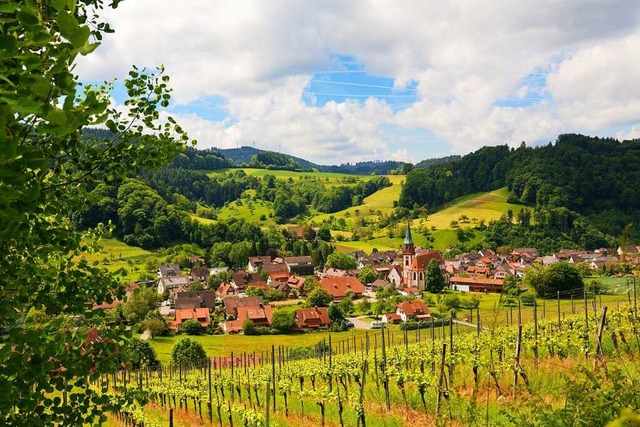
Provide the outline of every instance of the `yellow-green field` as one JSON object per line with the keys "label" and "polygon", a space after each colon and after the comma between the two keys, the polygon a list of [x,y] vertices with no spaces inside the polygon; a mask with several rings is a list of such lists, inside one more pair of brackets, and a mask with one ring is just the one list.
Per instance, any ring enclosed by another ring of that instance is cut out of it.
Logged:
{"label": "yellow-green field", "polygon": [[81,255],[90,263],[98,261],[100,267],[105,267],[108,271],[113,272],[120,270],[126,271],[125,280],[139,280],[142,276],[151,274],[147,270],[146,263],[150,261],[155,262],[157,254],[138,247],[130,246],[115,239],[101,239],[100,245],[101,249],[95,253]]}
{"label": "yellow-green field", "polygon": [[416,225],[424,225],[430,227],[436,227],[436,229],[445,229],[450,228],[451,221],[458,221],[462,215],[466,215],[469,219],[469,223],[460,223],[461,228],[473,226],[483,220],[487,223],[492,220],[498,219],[510,209],[516,214],[519,210],[525,208],[521,205],[516,205],[507,202],[508,196],[508,190],[506,186],[497,190],[486,193],[478,193],[461,197],[451,202],[437,212],[428,216],[427,220],[421,219],[416,221]]}
{"label": "yellow-green field", "polygon": [[387,175],[393,186],[384,188],[369,196],[364,199],[361,205],[345,209],[332,214],[316,213],[309,221],[320,223],[324,220],[328,220],[332,216],[336,218],[345,217],[345,222],[350,226],[352,226],[356,218],[361,217],[369,220],[372,216],[374,221],[378,221],[380,214],[389,215],[393,210],[393,202],[398,200],[401,190],[401,184],[405,178],[404,176],[394,175]]}
{"label": "yellow-green field", "polygon": [[261,178],[267,175],[272,175],[277,179],[286,180],[290,178],[294,180],[308,179],[317,180],[328,186],[343,185],[348,185],[371,179],[371,176],[365,175],[356,175],[339,173],[325,172],[300,172],[279,170],[275,170],[248,168],[240,168],[238,169],[222,169],[209,172],[209,176],[213,176],[237,170],[243,170],[249,176],[253,176]]}

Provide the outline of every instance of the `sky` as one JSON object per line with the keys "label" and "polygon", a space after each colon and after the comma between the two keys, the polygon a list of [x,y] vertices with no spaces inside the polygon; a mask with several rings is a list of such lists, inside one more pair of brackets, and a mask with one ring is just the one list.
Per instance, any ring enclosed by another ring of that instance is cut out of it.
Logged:
{"label": "sky", "polygon": [[485,145],[537,145],[555,141],[559,133],[579,133],[623,139],[640,138],[640,3],[636,0],[487,0],[483,1],[435,0],[310,1],[292,0],[129,0],[102,15],[115,29],[94,53],[78,60],[76,72],[84,83],[118,79],[112,97],[119,106],[125,100],[121,82],[133,65],[152,68],[163,64],[173,89],[171,105],[162,114],[174,117],[198,143],[198,148],[231,148],[244,145],[292,154],[323,165],[370,160],[399,160],[415,163],[425,159],[472,152]]}

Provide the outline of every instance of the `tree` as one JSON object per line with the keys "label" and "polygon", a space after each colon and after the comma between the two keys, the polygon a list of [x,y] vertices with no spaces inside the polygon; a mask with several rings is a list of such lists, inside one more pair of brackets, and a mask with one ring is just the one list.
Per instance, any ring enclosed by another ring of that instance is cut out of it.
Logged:
{"label": "tree", "polygon": [[443,291],[445,287],[445,283],[443,275],[439,264],[437,260],[431,259],[427,267],[425,285],[426,290],[432,293],[439,293]]}
{"label": "tree", "polygon": [[348,315],[352,312],[354,308],[354,304],[351,296],[346,296],[348,297],[343,298],[338,304],[341,310],[344,314],[344,315]]}
{"label": "tree", "polygon": [[313,290],[307,297],[306,305],[310,307],[320,307],[327,306],[332,300],[332,298],[323,288],[319,287]]}
{"label": "tree", "polygon": [[160,336],[165,335],[169,332],[169,326],[166,318],[157,310],[153,310],[148,312],[145,318],[142,322],[142,327],[144,331],[150,331],[152,337]]}
{"label": "tree", "polygon": [[272,328],[278,332],[283,334],[290,333],[294,329],[296,325],[294,312],[287,310],[282,309],[274,312],[272,318]]}
{"label": "tree", "polygon": [[132,323],[137,323],[141,321],[146,317],[148,313],[155,310],[159,301],[159,296],[157,292],[154,288],[147,288],[143,287],[135,290],[134,292],[125,303],[123,307],[123,314],[128,321]]}
{"label": "tree", "polygon": [[354,269],[358,266],[355,258],[340,252],[334,252],[328,256],[325,264],[325,268],[334,268],[344,270]]}
{"label": "tree", "polygon": [[243,241],[238,243],[233,244],[229,253],[229,259],[232,265],[239,267],[245,266],[247,264],[249,256],[251,255],[251,243],[247,241]]}
{"label": "tree", "polygon": [[155,318],[147,318],[142,321],[141,325],[143,331],[149,331],[152,338],[155,337],[165,335],[167,330],[166,323],[159,319]]}
{"label": "tree", "polygon": [[180,331],[188,335],[199,335],[203,333],[204,329],[201,324],[197,320],[193,319],[187,319],[181,324]]}
{"label": "tree", "polygon": [[319,239],[328,242],[332,241],[331,240],[331,233],[329,228],[327,227],[321,227],[318,232],[317,237]]}
{"label": "tree", "polygon": [[560,262],[551,265],[542,271],[541,277],[536,278],[532,283],[538,295],[542,297],[556,295],[559,291],[561,297],[567,297],[571,295],[579,296],[583,294],[584,283],[581,275],[577,268],[570,264],[565,262]]}
{"label": "tree", "polygon": [[171,355],[171,363],[185,367],[195,367],[202,366],[207,360],[207,356],[205,350],[199,342],[192,338],[182,338],[173,347]]}
{"label": "tree", "polygon": [[126,352],[128,361],[131,361],[133,369],[137,369],[149,367],[158,366],[159,362],[155,351],[148,342],[137,338],[132,338],[128,343]]}
{"label": "tree", "polygon": [[[90,55],[111,28],[97,16],[106,5],[115,8],[121,1],[103,2],[92,0],[38,2],[22,1],[2,2],[0,28],[2,51],[0,89],[0,170],[0,267],[4,273],[0,289],[0,316],[4,342],[0,350],[0,383],[4,392],[0,404],[0,424],[5,426],[52,425],[94,425],[105,421],[105,411],[117,410],[124,397],[112,399],[90,384],[103,374],[112,372],[127,334],[121,327],[91,329],[87,326],[101,324],[104,313],[86,307],[124,297],[124,289],[115,275],[88,263],[82,256],[106,230],[106,224],[82,235],[74,229],[70,214],[81,210],[89,198],[89,190],[101,183],[117,183],[127,174],[166,164],[181,149],[188,138],[173,119],[160,121],[158,108],[168,106],[170,95],[165,74],[134,68],[122,82],[128,96],[126,112],[110,104],[110,84],[81,86],[74,70],[79,55]],[[52,320],[42,324],[24,322],[30,309],[44,310]],[[86,139],[82,129],[88,126],[103,126],[107,129]],[[68,389],[66,399],[52,398],[52,391]],[[101,340],[86,340],[98,333]]]}
{"label": "tree", "polygon": [[341,308],[338,304],[333,303],[329,306],[328,310],[328,314],[330,319],[333,323],[341,324],[344,322],[345,318],[345,314]]}
{"label": "tree", "polygon": [[358,275],[358,278],[362,283],[367,284],[373,283],[376,279],[377,278],[376,273],[371,265],[366,265],[360,272]]}
{"label": "tree", "polygon": [[360,312],[363,314],[370,314],[371,312],[372,307],[371,303],[368,298],[365,297],[361,302],[359,305]]}

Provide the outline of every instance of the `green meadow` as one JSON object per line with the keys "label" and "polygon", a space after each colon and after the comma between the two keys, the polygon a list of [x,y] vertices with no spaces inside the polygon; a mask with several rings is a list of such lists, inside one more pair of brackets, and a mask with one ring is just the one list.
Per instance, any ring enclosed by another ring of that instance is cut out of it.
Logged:
{"label": "green meadow", "polygon": [[103,267],[112,272],[121,272],[124,280],[137,280],[154,273],[148,271],[146,264],[150,261],[154,264],[158,256],[155,252],[148,251],[138,247],[130,246],[122,242],[112,238],[105,238],[100,241],[99,250],[93,253],[87,253],[82,255],[90,264],[97,261],[99,267]]}

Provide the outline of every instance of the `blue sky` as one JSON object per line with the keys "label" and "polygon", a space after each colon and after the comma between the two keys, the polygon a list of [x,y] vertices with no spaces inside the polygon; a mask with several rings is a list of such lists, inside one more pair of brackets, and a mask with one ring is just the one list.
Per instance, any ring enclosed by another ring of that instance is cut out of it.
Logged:
{"label": "blue sky", "polygon": [[[640,4],[631,0],[611,0],[607,2],[559,2],[551,0],[489,0],[485,2],[419,0],[327,2],[315,1],[303,2],[243,0],[187,0],[177,14],[176,4],[167,0],[138,0],[126,2],[105,17],[115,28],[95,53],[79,60],[77,72],[87,83],[125,77],[132,64],[151,67],[163,64],[171,78],[174,99],[165,113],[173,116],[202,147],[233,147],[254,142],[258,148],[277,149],[324,164],[364,160],[401,160],[413,162],[453,154],[466,154],[485,145],[509,144],[517,147],[524,140],[530,145],[554,141],[561,132],[579,132],[622,139],[640,137]],[[123,87],[117,82],[113,100],[120,105],[124,100]],[[154,26],[141,26],[139,22],[153,22]]]}

